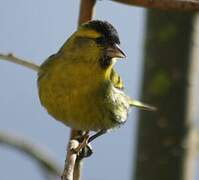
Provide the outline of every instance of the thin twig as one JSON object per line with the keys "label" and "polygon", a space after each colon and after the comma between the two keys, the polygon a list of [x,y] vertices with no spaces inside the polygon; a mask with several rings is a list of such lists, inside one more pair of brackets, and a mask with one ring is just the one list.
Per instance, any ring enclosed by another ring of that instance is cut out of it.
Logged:
{"label": "thin twig", "polygon": [[37,162],[44,170],[44,171],[47,175],[51,174],[58,177],[61,173],[61,171],[59,167],[55,161],[50,157],[46,151],[42,151],[41,148],[42,147],[37,147],[32,143],[30,143],[30,141],[14,134],[4,132],[0,132],[0,145],[5,145],[16,149],[24,153],[29,156]]}
{"label": "thin twig", "polygon": [[73,176],[73,180],[80,180],[81,179],[81,175],[82,163],[83,163],[82,159],[77,158],[75,164]]}
{"label": "thin twig", "polygon": [[78,147],[79,143],[77,140],[70,140],[68,145],[67,152],[67,156],[65,162],[64,170],[62,176],[61,175],[61,180],[73,180],[73,177],[74,169],[77,157],[77,153],[73,151],[75,150],[73,149],[76,149]]}
{"label": "thin twig", "polygon": [[11,54],[5,54],[7,55],[3,54],[0,54],[0,59],[8,61],[22,66],[26,67],[35,71],[38,71],[39,69],[39,65],[37,65],[32,62],[31,61],[22,59],[17,57],[10,53]]}
{"label": "thin twig", "polygon": [[153,8],[161,10],[169,10],[186,11],[198,11],[199,9],[199,0],[111,0],[114,1],[130,5],[138,6],[148,8]]}

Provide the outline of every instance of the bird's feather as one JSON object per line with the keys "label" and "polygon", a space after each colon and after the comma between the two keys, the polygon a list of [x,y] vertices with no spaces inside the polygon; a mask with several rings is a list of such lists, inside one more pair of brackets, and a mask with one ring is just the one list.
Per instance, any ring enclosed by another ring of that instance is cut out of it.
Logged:
{"label": "bird's feather", "polygon": [[112,68],[110,75],[110,80],[113,84],[115,88],[122,89],[124,89],[124,85],[122,80],[118,73],[113,69]]}
{"label": "bird's feather", "polygon": [[144,110],[151,111],[155,111],[158,109],[156,107],[143,103],[137,100],[136,100],[129,98],[129,104],[130,106],[134,106]]}

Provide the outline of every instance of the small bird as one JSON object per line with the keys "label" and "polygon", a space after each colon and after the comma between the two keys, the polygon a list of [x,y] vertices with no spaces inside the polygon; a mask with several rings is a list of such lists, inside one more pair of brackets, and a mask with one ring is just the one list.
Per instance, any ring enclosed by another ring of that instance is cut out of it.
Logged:
{"label": "small bird", "polygon": [[120,77],[113,67],[118,58],[124,58],[125,56],[124,52],[119,48],[120,42],[118,33],[114,27],[106,21],[94,20],[81,25],[76,32],[74,32],[57,53],[49,57],[40,67],[38,75],[38,86],[39,96],[41,103],[47,110],[49,114],[53,116],[57,120],[62,122],[67,126],[76,130],[89,131],[94,131],[98,132],[89,140],[92,140],[111,129],[118,127],[126,121],[130,107],[135,106],[142,109],[151,111],[155,110],[155,108],[132,99],[123,92],[123,83]]}

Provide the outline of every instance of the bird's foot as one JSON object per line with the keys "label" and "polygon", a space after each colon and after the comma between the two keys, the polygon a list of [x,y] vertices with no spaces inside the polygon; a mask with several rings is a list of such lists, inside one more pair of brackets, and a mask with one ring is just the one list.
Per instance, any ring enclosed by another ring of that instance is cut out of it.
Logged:
{"label": "bird's foot", "polygon": [[76,153],[79,154],[82,149],[87,146],[89,137],[89,133],[87,131],[85,134],[81,136],[82,137],[78,139],[79,143],[78,147],[72,150]]}
{"label": "bird's foot", "polygon": [[78,158],[83,159],[83,158],[91,156],[93,152],[92,149],[92,148],[89,142],[88,143],[89,139],[89,132],[85,132],[85,134],[84,134],[77,139],[79,142],[79,144],[77,148],[73,149],[73,152],[77,154],[78,156]]}
{"label": "bird's foot", "polygon": [[74,153],[76,153],[77,154],[79,159],[81,159],[91,156],[93,153],[92,146],[91,148],[90,142],[97,138],[98,137],[106,133],[108,131],[106,130],[102,130],[98,132],[90,137],[89,138],[89,133],[88,131],[86,132],[82,135],[77,138],[77,139],[79,143],[78,147],[74,149],[73,148]]}
{"label": "bird's foot", "polygon": [[90,143],[86,145],[80,152],[78,156],[79,159],[81,159],[89,157],[93,154],[93,151],[91,146]]}

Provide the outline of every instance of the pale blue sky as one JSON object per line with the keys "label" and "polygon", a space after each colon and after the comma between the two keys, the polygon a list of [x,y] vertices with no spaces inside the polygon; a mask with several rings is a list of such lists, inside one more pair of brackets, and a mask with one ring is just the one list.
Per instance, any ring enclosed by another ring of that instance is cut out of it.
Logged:
{"label": "pale blue sky", "polygon": [[[40,64],[50,55],[56,52],[75,29],[77,24],[79,8],[79,0],[68,1],[64,0],[53,1],[47,0],[0,0],[0,52],[7,53],[11,52],[20,57],[31,59],[36,63]],[[0,131],[12,132],[24,136],[39,145],[48,150],[57,161],[63,166],[65,155],[65,149],[68,141],[69,129],[49,116],[40,104],[37,94],[36,77],[36,73],[28,69],[5,62],[0,61]],[[141,58],[143,41],[144,13],[143,9],[124,5],[105,0],[97,2],[97,9],[96,18],[108,21],[115,25],[119,32],[123,48],[127,55],[126,60],[119,62],[116,67],[124,80],[127,94],[137,99],[139,95],[140,78],[142,61]],[[137,119],[136,112],[138,111],[133,109],[127,123],[121,128],[98,139],[93,143],[94,155],[90,158],[85,160],[83,172],[83,179],[90,180],[103,180],[107,179],[122,180],[130,179],[133,169],[133,159]],[[43,178],[34,163],[27,157],[5,148],[0,147],[0,167],[1,171],[0,176],[1,180],[17,179],[42,180]]]}

